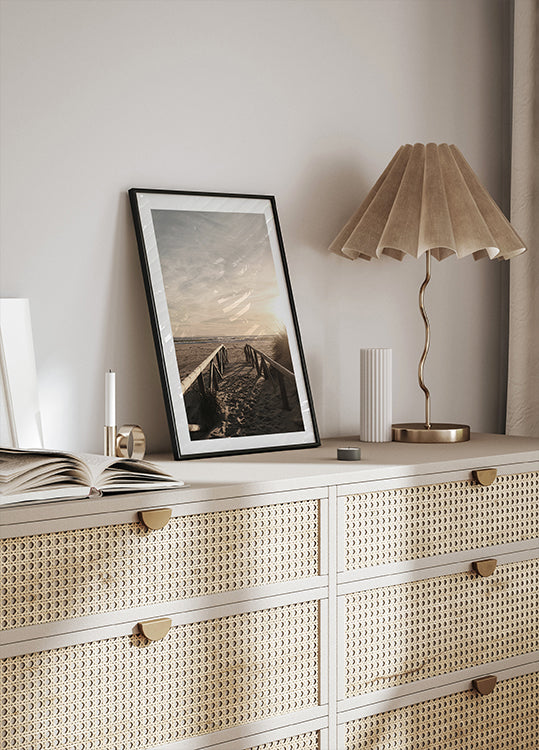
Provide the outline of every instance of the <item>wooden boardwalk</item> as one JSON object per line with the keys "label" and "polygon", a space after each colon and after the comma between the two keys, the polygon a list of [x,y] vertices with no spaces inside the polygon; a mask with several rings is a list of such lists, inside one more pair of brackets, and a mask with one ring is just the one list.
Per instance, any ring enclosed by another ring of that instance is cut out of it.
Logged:
{"label": "wooden boardwalk", "polygon": [[[282,386],[276,376],[271,377],[269,371],[265,372],[263,367],[256,368],[251,357],[246,358],[245,352],[237,351],[229,353],[227,361],[220,376],[213,381],[215,386],[212,390],[215,394],[220,412],[218,423],[211,429],[200,433],[199,438],[243,436],[295,431],[303,428],[299,403],[293,374],[286,391],[286,408],[283,404]],[[189,375],[189,388],[196,382],[200,385],[201,365]],[[209,380],[207,372],[204,378],[204,393],[209,387]],[[208,366],[208,360],[215,356],[215,352],[205,360],[205,370]]]}

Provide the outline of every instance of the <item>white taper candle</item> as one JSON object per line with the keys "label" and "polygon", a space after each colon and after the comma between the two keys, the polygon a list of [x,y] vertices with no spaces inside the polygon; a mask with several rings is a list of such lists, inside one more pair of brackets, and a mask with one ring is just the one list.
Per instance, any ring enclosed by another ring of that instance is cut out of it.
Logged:
{"label": "white taper candle", "polygon": [[115,372],[109,371],[105,373],[105,426],[116,426],[116,399]]}
{"label": "white taper candle", "polygon": [[360,440],[367,442],[391,442],[392,436],[392,350],[384,348],[360,349]]}

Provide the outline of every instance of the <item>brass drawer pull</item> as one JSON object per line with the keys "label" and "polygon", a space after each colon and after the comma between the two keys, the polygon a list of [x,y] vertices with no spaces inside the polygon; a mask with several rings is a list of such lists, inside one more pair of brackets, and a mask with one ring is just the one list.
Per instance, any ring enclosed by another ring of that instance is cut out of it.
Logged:
{"label": "brass drawer pull", "polygon": [[160,640],[166,636],[171,626],[171,619],[166,617],[146,621],[138,623],[138,626],[143,635],[149,640],[154,641]]}
{"label": "brass drawer pull", "polygon": [[482,486],[491,486],[497,477],[497,468],[488,468],[486,469],[481,469],[473,470],[472,473],[473,478]]}
{"label": "brass drawer pull", "polygon": [[483,577],[487,577],[493,574],[496,568],[497,564],[497,559],[484,559],[486,560],[474,561],[472,564],[474,569],[479,575]]}
{"label": "brass drawer pull", "polygon": [[139,517],[142,523],[148,528],[152,530],[158,530],[164,528],[167,524],[171,517],[172,509],[170,508],[162,508],[160,509],[145,510],[139,512]]}
{"label": "brass drawer pull", "polygon": [[497,682],[497,677],[492,675],[477,679],[472,681],[473,686],[479,694],[483,695],[487,695],[493,692]]}

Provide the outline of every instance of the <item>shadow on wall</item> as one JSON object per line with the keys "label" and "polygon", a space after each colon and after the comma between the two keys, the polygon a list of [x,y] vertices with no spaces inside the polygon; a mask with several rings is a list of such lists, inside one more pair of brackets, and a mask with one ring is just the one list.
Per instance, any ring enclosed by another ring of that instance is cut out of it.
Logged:
{"label": "shadow on wall", "polygon": [[109,291],[104,297],[108,306],[106,318],[108,330],[103,332],[103,340],[107,342],[103,371],[111,369],[117,372],[117,404],[119,424],[124,423],[140,424],[146,434],[149,452],[171,452],[171,445],[163,396],[147,301],[127,191],[118,196],[118,204],[114,243],[114,256]]}
{"label": "shadow on wall", "polygon": [[[331,242],[362,201],[370,188],[371,177],[361,173],[359,153],[357,159],[351,159],[347,154],[354,153],[354,144],[342,144],[342,153],[338,155],[329,154],[310,161],[292,190],[294,197],[293,214],[286,218],[286,207],[281,209],[281,215],[287,223],[283,227],[284,236],[294,237],[294,245],[288,254],[292,268],[291,280],[295,298],[317,418],[322,436],[329,436],[338,432],[342,434],[339,414],[341,407],[340,389],[335,384],[342,384],[343,357],[340,348],[341,336],[330,322],[336,322],[333,262],[344,265],[350,262],[331,254],[328,249]],[[359,402],[346,405],[356,415]],[[356,420],[359,426],[359,415]]]}
{"label": "shadow on wall", "polygon": [[[301,245],[306,245],[322,255],[327,255],[329,245],[365,197],[372,185],[372,179],[363,175],[359,169],[360,155],[355,163],[351,163],[349,158],[344,156],[338,157],[329,155],[324,158],[311,160],[309,167],[302,175],[296,190],[295,214],[298,218],[299,226],[295,228],[295,235]],[[349,152],[354,152],[351,146]]]}

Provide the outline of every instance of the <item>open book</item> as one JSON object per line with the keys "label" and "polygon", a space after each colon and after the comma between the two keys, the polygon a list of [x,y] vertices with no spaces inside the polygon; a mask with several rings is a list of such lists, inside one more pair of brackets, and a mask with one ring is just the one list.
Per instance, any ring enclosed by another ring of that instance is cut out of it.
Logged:
{"label": "open book", "polygon": [[26,501],[35,502],[58,499],[76,499],[100,496],[105,493],[133,492],[183,487],[183,482],[175,479],[157,466],[147,461],[86,454],[79,455],[59,451],[37,450],[30,451],[0,448],[0,506]]}

